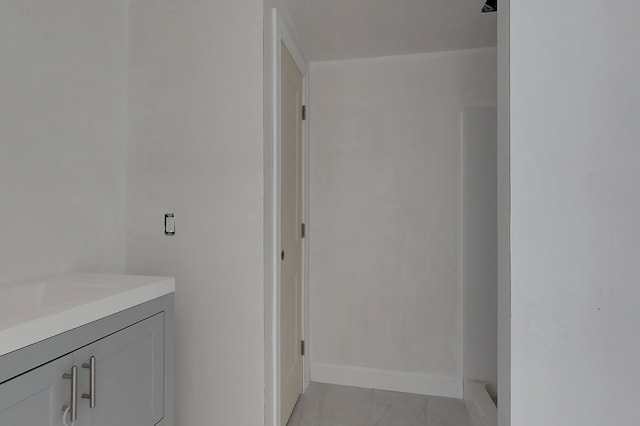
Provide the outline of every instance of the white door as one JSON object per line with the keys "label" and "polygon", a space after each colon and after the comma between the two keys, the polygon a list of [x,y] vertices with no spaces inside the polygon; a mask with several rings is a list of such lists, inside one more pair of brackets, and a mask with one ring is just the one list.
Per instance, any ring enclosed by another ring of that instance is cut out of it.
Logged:
{"label": "white door", "polygon": [[303,79],[301,73],[286,48],[282,44],[281,131],[281,248],[281,344],[280,348],[281,358],[281,426],[286,424],[302,391],[301,316],[301,274],[302,252],[301,236],[302,182],[301,164],[302,158],[302,97]]}

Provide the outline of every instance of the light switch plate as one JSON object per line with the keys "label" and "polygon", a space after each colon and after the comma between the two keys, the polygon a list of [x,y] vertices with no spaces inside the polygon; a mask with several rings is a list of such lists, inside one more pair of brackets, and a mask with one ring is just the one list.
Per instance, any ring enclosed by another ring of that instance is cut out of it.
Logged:
{"label": "light switch plate", "polygon": [[164,221],[165,229],[165,235],[171,236],[175,235],[175,219],[174,214],[165,214],[165,223]]}

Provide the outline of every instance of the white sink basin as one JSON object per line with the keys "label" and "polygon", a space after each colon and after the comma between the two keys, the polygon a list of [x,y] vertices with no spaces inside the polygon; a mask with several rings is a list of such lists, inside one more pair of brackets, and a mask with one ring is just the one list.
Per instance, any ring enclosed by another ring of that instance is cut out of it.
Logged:
{"label": "white sink basin", "polygon": [[159,297],[172,293],[175,289],[174,278],[162,277],[86,274],[62,274],[0,285],[0,356],[29,345]]}

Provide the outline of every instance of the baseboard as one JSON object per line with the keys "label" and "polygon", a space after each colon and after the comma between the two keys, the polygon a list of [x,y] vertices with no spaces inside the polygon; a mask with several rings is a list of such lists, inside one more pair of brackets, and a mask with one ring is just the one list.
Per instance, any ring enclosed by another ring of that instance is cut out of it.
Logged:
{"label": "baseboard", "polygon": [[463,392],[463,383],[462,378],[448,377],[436,377],[424,374],[400,371],[325,364],[311,363],[311,380],[315,382],[384,390],[445,397],[462,398]]}
{"label": "baseboard", "polygon": [[468,381],[464,381],[464,397],[474,426],[497,426],[497,408],[490,396],[485,384],[480,382],[466,380]]}

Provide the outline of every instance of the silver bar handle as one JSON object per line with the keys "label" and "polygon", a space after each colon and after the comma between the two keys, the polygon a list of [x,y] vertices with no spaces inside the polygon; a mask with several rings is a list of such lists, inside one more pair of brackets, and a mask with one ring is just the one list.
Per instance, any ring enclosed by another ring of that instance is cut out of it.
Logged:
{"label": "silver bar handle", "polygon": [[90,408],[96,408],[96,357],[92,356],[89,363],[83,363],[82,367],[90,370],[90,394],[82,394],[82,399],[90,399]]}
{"label": "silver bar handle", "polygon": [[[70,374],[64,374],[62,379],[71,380],[71,386],[70,399],[71,397],[70,406],[70,419],[72,423],[76,421],[78,417],[77,396],[77,375],[78,371],[77,366],[73,366]],[[63,411],[66,411],[67,407],[63,407]]]}

